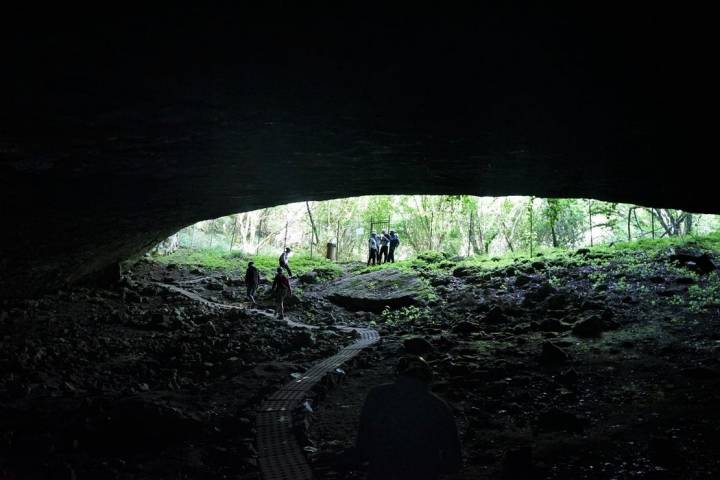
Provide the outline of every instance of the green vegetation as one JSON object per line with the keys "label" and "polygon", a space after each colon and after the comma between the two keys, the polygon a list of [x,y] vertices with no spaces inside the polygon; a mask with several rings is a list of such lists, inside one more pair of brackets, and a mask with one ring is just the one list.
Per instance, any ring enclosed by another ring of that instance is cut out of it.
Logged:
{"label": "green vegetation", "polygon": [[334,243],[339,261],[366,260],[369,232],[393,229],[399,234],[401,243],[396,255],[397,260],[409,259],[426,251],[441,252],[452,258],[457,256],[485,258],[542,254],[547,255],[558,249],[571,249],[614,244],[621,248],[641,248],[665,245],[720,229],[720,217],[716,215],[703,215],[667,209],[651,208],[586,199],[546,199],[530,197],[478,197],[463,195],[383,195],[349,198],[319,202],[304,202],[231,215],[199,222],[178,232],[168,244],[191,248],[219,248],[229,252],[237,251],[273,256],[288,244],[296,253],[310,253],[323,257],[328,243]]}
{"label": "green vegetation", "polygon": [[382,311],[381,316],[382,322],[388,325],[400,328],[418,323],[425,325],[431,325],[433,322],[430,310],[426,307],[407,306],[396,310],[386,308]]}
{"label": "green vegetation", "polygon": [[[169,255],[156,257],[157,261],[166,264],[190,265],[204,268],[217,269],[222,269],[239,272],[244,272],[249,261],[253,261],[265,278],[272,278],[278,265],[278,255],[250,255],[240,252],[228,252],[220,248],[190,249],[182,248]],[[289,262],[294,275],[298,275],[315,270],[322,279],[330,279],[340,275],[343,271],[337,264],[317,255],[311,258],[308,254],[291,255]]]}

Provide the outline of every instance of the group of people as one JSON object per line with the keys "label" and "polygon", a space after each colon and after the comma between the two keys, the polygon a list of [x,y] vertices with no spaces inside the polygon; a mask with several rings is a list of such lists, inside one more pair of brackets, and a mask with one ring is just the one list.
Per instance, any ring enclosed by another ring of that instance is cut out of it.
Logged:
{"label": "group of people", "polygon": [[[368,394],[362,409],[358,434],[353,448],[347,451],[343,463],[358,464],[368,462],[367,480],[436,480],[441,473],[457,473],[461,463],[461,448],[456,424],[450,407],[442,400],[431,392],[432,370],[429,364],[420,356],[407,356],[401,358],[396,368],[397,379],[394,383],[374,387]],[[281,255],[272,286],[272,290],[276,303],[276,316],[284,319],[284,300],[292,294],[289,278],[292,274],[288,260],[290,248],[285,248]],[[385,261],[394,261],[394,252],[400,241],[393,230],[387,235],[383,230],[381,236],[372,233],[370,240],[370,260]],[[260,280],[259,271],[253,262],[249,262],[245,277],[248,299],[256,306],[255,296]]]}
{"label": "group of people", "polygon": [[369,253],[367,265],[378,265],[389,262],[395,263],[394,255],[396,250],[400,243],[399,237],[397,235],[394,230],[390,230],[389,235],[384,229],[379,236],[376,232],[372,232],[368,241]]}
{"label": "group of people", "polygon": [[[271,288],[276,304],[276,314],[280,319],[284,319],[284,302],[286,298],[292,295],[292,291],[289,280],[292,275],[288,260],[291,249],[286,247],[279,258],[279,265]],[[251,301],[253,305],[257,305],[255,297],[260,281],[260,276],[259,271],[252,261],[248,263],[245,275],[246,292],[247,298]],[[287,271],[287,277],[284,273],[283,270]]]}

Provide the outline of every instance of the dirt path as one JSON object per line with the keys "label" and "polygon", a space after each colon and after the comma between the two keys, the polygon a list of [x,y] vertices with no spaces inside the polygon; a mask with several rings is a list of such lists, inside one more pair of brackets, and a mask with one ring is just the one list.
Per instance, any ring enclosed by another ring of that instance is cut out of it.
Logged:
{"label": "dirt path", "polygon": [[[380,338],[379,334],[373,329],[339,326],[340,331],[353,331],[359,336],[358,340],[341,350],[336,354],[317,363],[300,377],[288,382],[261,404],[256,421],[256,440],[259,463],[262,478],[266,480],[311,480],[315,478],[311,469],[295,436],[292,411],[304,402],[308,392],[326,376],[334,374],[342,365],[356,356],[364,349],[376,343]],[[288,320],[278,320],[271,314],[265,311],[224,304],[210,301],[195,293],[174,285],[154,282],[154,284],[206,305],[227,309],[235,309],[264,316],[271,319],[284,322],[291,327],[311,329],[320,328]]]}

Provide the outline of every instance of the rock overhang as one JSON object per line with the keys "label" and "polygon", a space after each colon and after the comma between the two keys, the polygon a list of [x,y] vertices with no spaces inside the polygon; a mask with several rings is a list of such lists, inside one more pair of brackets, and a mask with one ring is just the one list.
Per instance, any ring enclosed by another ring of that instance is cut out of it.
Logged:
{"label": "rock overhang", "polygon": [[181,227],[203,219],[306,199],[318,200],[368,194],[416,194],[533,195],[545,197],[585,197],[710,213],[720,212],[711,175],[703,175],[703,157],[683,157],[681,171],[692,172],[680,181],[672,138],[661,131],[673,114],[665,101],[681,88],[676,77],[657,65],[675,62],[661,37],[649,49],[645,39],[657,33],[652,26],[637,27],[629,18],[619,19],[611,39],[604,24],[581,13],[507,12],[488,8],[481,17],[444,19],[416,12],[388,22],[324,21],[319,29],[296,19],[237,24],[245,10],[152,13],[148,19],[120,17],[86,25],[72,31],[54,20],[10,35],[17,47],[9,58],[18,68],[3,79],[3,92],[11,94],[0,116],[0,194],[6,226],[0,251],[0,296],[25,296],[72,281],[141,252]]}

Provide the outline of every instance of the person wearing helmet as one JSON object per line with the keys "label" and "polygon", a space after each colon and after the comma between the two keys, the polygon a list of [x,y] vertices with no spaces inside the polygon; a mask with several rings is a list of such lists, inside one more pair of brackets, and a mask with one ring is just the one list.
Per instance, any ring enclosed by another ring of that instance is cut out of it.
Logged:
{"label": "person wearing helmet", "polygon": [[432,369],[422,357],[408,356],[400,359],[396,368],[397,376],[395,383],[377,386],[370,391],[363,405],[354,453],[355,460],[369,462],[367,480],[435,480],[443,473],[457,473],[461,463],[461,449],[456,424],[449,406],[428,389],[432,379]]}

